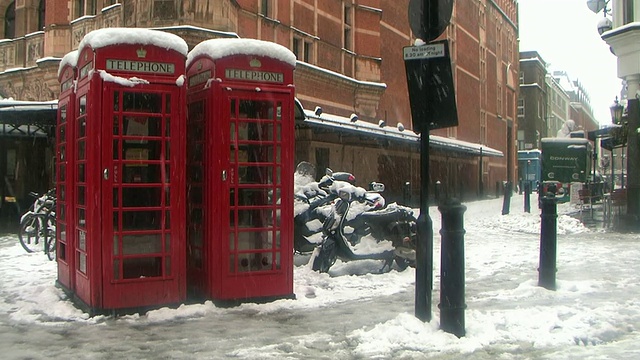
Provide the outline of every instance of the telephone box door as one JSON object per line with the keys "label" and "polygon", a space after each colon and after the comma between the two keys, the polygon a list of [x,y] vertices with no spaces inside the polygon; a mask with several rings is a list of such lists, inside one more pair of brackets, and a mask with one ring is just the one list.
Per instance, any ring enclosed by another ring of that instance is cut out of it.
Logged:
{"label": "telephone box door", "polygon": [[292,93],[242,91],[229,89],[224,91],[228,96],[222,106],[230,109],[230,126],[222,129],[230,143],[223,142],[226,149],[221,149],[220,154],[228,153],[228,175],[224,169],[218,178],[222,183],[220,188],[227,188],[229,196],[228,226],[223,226],[222,245],[223,278],[220,284],[219,298],[246,298],[290,295],[292,291],[292,230],[289,221],[281,221],[281,218],[293,219],[291,206],[280,202],[282,193],[293,188],[292,179],[293,169],[288,165],[293,163],[293,125],[289,111],[292,107]]}
{"label": "telephone box door", "polygon": [[124,88],[105,84],[102,135],[102,229],[103,299],[105,308],[136,307],[184,300],[186,291],[185,278],[184,222],[180,221],[184,206],[184,199],[179,190],[185,188],[183,164],[184,126],[180,101],[180,89],[170,86],[149,85]]}

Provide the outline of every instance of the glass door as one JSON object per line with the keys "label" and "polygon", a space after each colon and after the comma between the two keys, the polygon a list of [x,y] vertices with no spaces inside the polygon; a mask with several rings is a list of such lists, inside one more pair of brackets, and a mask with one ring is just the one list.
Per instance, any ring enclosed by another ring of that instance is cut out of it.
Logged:
{"label": "glass door", "polygon": [[234,92],[230,100],[230,113],[229,182],[230,209],[229,213],[228,270],[230,274],[238,274],[256,272],[273,272],[281,269],[282,259],[280,211],[281,210],[280,197],[282,186],[282,111],[286,96],[275,94],[268,94],[261,99],[256,97],[256,93]]}
{"label": "glass door", "polygon": [[[105,106],[110,103],[112,108],[103,120],[102,164],[103,168],[102,196],[103,258],[105,280],[110,280],[110,284],[140,283],[141,281],[166,280],[174,279],[176,274],[176,264],[180,264],[178,257],[178,247],[182,237],[179,233],[181,225],[172,221],[172,214],[179,218],[181,210],[176,202],[185,202],[175,197],[174,190],[185,186],[173,172],[179,172],[177,160],[171,157],[179,153],[179,122],[184,121],[171,112],[180,107],[178,90],[172,87],[155,86],[151,89],[140,86],[135,89],[111,89],[105,93]],[[143,286],[135,289],[137,297],[146,290]],[[105,298],[111,295],[105,291]]]}

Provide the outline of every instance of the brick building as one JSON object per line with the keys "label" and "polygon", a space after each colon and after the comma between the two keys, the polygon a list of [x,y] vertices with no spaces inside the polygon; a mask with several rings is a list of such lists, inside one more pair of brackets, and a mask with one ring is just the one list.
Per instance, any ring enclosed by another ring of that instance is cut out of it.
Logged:
{"label": "brick building", "polygon": [[[203,40],[216,37],[256,38],[275,42],[290,48],[299,59],[295,74],[296,94],[309,118],[298,120],[296,128],[296,160],[314,162],[321,171],[325,167],[354,172],[360,186],[375,180],[387,184],[386,198],[390,201],[403,200],[403,193],[412,195],[413,203],[418,199],[419,169],[418,137],[410,130],[398,131],[398,122],[410,129],[411,120],[402,49],[414,42],[407,19],[408,0],[338,0],[324,1],[302,0],[184,0],[127,0],[117,1],[95,0],[0,0],[0,14],[4,23],[0,43],[0,96],[20,100],[42,101],[56,99],[59,92],[57,77],[58,64],[64,55],[77,47],[83,36],[92,30],[105,27],[139,27],[160,29],[180,35],[191,48]],[[449,38],[460,126],[435,131],[430,156],[430,184],[440,180],[448,194],[470,199],[493,192],[493,186],[499,182],[516,179],[516,107],[519,74],[517,0],[460,0],[455,2],[451,24],[442,36]],[[353,113],[359,118],[356,122],[330,122],[328,116],[350,118]],[[7,165],[0,162],[0,175],[5,177]],[[357,124],[376,125],[376,132]],[[312,110],[321,106],[323,114],[318,116]],[[46,170],[42,176],[51,181],[51,174]],[[8,143],[4,136],[0,142]]]}

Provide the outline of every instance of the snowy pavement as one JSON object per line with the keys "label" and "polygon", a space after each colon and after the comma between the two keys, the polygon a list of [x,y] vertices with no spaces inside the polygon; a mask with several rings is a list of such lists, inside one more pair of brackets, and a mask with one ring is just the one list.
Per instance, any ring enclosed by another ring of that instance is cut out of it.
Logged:
{"label": "snowy pavement", "polygon": [[[510,215],[501,215],[502,199],[466,203],[465,223],[466,301],[466,337],[459,338],[439,330],[440,213],[434,208],[429,209],[434,225],[434,279],[432,321],[424,324],[413,316],[415,270],[375,274],[381,263],[373,261],[336,263],[329,274],[314,273],[305,265],[296,266],[294,276],[295,300],[281,300],[266,304],[246,304],[233,308],[219,308],[210,302],[182,306],[177,309],[163,308],[146,313],[113,318],[102,316],[91,317],[76,308],[55,285],[56,263],[49,262],[44,254],[26,254],[14,235],[0,236],[0,344],[3,359],[214,359],[231,358],[254,359],[469,359],[640,359],[640,319],[639,236],[586,228],[574,217],[559,215],[558,223],[557,291],[550,291],[536,285],[538,276],[540,217],[537,208],[530,215],[522,211],[522,195],[512,197]],[[564,203],[558,210],[561,215],[577,210]]]}

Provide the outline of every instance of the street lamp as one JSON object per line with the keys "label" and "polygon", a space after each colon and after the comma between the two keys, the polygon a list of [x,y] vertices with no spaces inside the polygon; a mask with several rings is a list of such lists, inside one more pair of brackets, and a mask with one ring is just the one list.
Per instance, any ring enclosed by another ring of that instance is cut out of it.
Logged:
{"label": "street lamp", "polygon": [[620,125],[621,123],[624,109],[623,105],[619,103],[617,95],[616,97],[613,105],[610,106],[611,115],[613,124]]}

